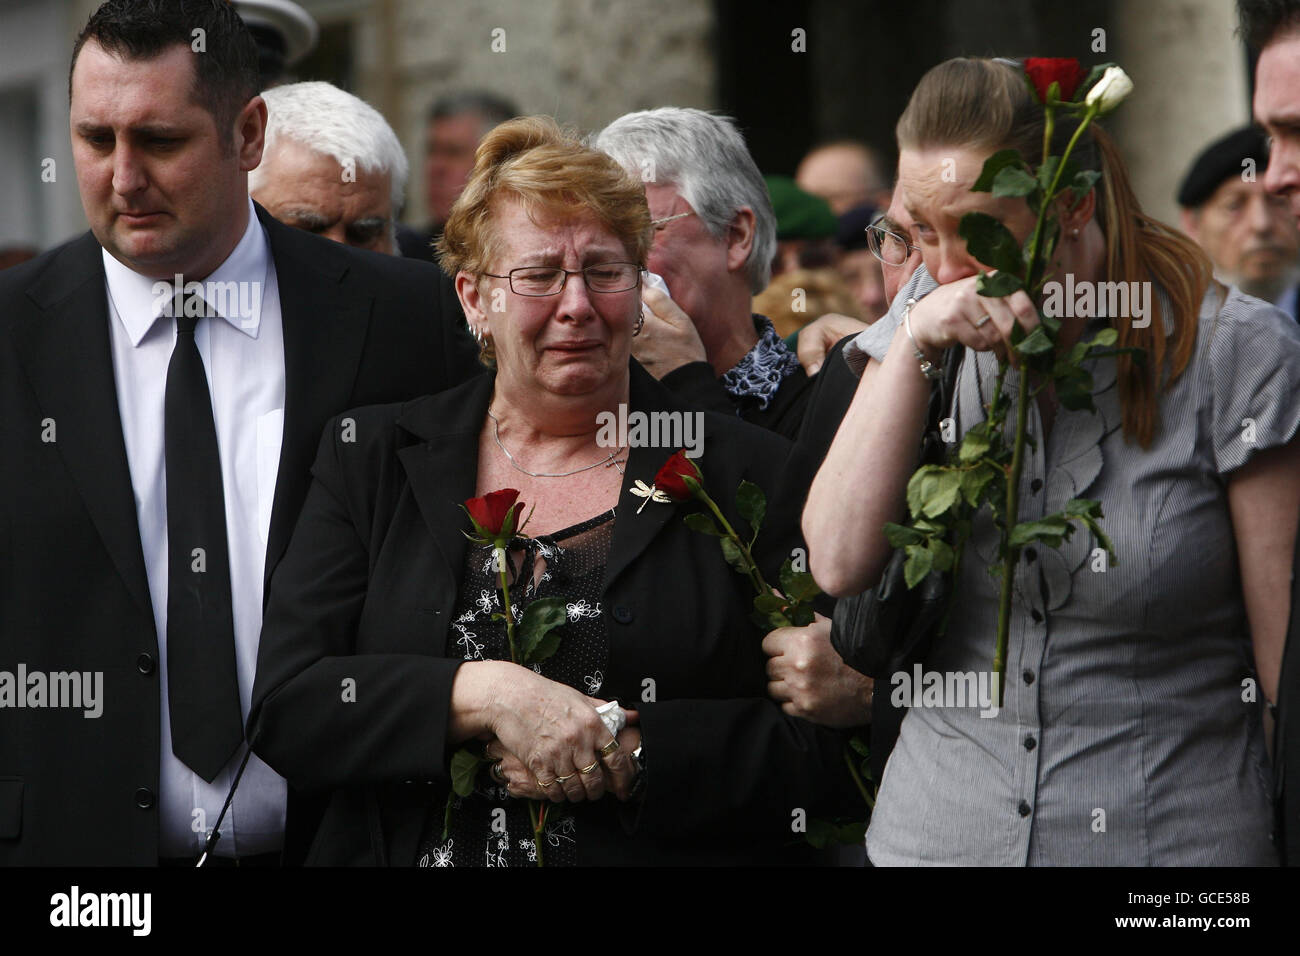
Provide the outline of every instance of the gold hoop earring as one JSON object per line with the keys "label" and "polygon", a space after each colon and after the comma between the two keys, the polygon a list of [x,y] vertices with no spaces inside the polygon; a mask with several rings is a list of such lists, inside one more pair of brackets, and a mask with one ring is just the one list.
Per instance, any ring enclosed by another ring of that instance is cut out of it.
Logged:
{"label": "gold hoop earring", "polygon": [[636,326],[632,334],[632,338],[638,336],[641,332],[645,323],[645,315],[644,308],[639,312]]}

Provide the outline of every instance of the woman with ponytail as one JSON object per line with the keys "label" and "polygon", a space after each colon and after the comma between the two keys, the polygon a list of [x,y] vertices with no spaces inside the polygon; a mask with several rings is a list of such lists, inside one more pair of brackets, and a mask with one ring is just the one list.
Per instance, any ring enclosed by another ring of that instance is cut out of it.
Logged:
{"label": "woman with ponytail", "polygon": [[[1112,327],[1120,344],[1146,354],[1089,360],[1096,412],[1059,407],[1050,383],[1031,400],[1028,444],[1020,488],[1021,522],[1054,513],[1073,497],[1100,500],[1115,560],[1082,528],[1058,548],[1026,546],[1016,568],[1003,704],[997,709],[926,699],[908,711],[883,779],[866,841],[872,864],[1270,865],[1278,861],[1272,839],[1271,784],[1263,718],[1276,688],[1288,619],[1292,560],[1300,498],[1300,331],[1277,309],[1214,282],[1210,262],[1191,240],[1142,213],[1115,145],[1095,123],[1082,134],[1072,161],[1101,175],[1091,193],[1058,211],[1061,228],[1046,299],[982,297],[975,292],[980,267],[957,230],[964,213],[987,212],[1023,241],[1036,221],[1025,200],[970,191],[988,156],[1011,147],[1030,158],[1042,155],[1045,114],[1016,63],[959,58],[934,67],[921,81],[897,126],[901,187],[924,264],[885,317],[855,343],[869,358],[855,399],[810,491],[803,519],[812,571],[826,591],[845,596],[875,586],[891,553],[882,526],[902,520],[930,389],[919,359],[940,365],[953,346],[962,361],[951,413],[959,436],[982,419],[1016,323],[1028,333],[1039,323],[1039,308],[1061,319],[1060,350]],[[986,510],[977,515],[954,581],[948,626],[929,651],[923,668],[946,685],[990,669],[998,611],[998,533]],[[1059,156],[1077,121],[1058,116],[1050,152]],[[914,675],[878,681],[878,693],[899,693]]]}

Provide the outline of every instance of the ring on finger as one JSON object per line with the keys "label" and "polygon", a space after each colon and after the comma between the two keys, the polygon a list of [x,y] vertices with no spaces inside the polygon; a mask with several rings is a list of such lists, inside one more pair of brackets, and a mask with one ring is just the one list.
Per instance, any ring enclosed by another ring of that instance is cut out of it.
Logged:
{"label": "ring on finger", "polygon": [[543,783],[540,779],[535,777],[535,780],[538,786],[542,789],[546,789],[555,784],[556,780],[554,779]]}
{"label": "ring on finger", "polygon": [[502,769],[501,761],[498,760],[493,762],[491,766],[491,774],[500,782],[504,783],[507,779]]}
{"label": "ring on finger", "polygon": [[977,320],[974,324],[976,328],[980,328],[991,320],[991,316],[986,313],[981,318]]}
{"label": "ring on finger", "polygon": [[578,771],[580,774],[585,775],[592,773],[600,765],[600,760],[598,759],[592,762],[589,766],[582,768]]}
{"label": "ring on finger", "polygon": [[612,740],[599,750],[599,756],[603,758],[608,756],[619,749],[619,744],[616,737],[611,739]]}
{"label": "ring on finger", "polygon": [[569,774],[567,775],[557,775],[553,782],[557,782],[562,784],[576,775],[574,774]]}

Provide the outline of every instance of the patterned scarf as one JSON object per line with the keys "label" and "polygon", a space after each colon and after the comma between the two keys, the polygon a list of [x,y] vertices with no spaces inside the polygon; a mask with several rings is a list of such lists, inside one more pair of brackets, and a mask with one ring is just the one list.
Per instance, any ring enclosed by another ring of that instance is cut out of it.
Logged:
{"label": "patterned scarf", "polygon": [[763,316],[753,315],[755,326],[760,334],[756,345],[737,365],[722,376],[722,385],[736,399],[752,398],[756,400],[760,410],[765,410],[786,378],[800,368],[797,355],[790,350],[779,336],[770,320]]}

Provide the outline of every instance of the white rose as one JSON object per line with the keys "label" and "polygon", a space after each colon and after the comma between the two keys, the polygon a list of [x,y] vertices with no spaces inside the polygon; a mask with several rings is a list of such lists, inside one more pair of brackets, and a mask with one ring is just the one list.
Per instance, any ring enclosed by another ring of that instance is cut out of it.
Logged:
{"label": "white rose", "polygon": [[1101,78],[1086,95],[1085,104],[1090,107],[1096,105],[1100,114],[1108,113],[1120,104],[1133,90],[1133,82],[1123,69],[1117,66],[1111,66],[1106,69]]}

